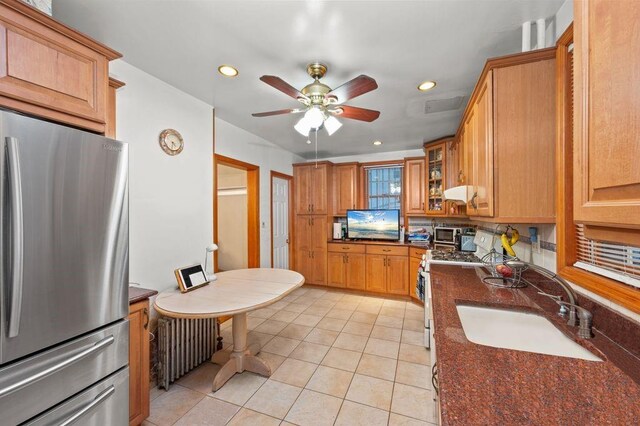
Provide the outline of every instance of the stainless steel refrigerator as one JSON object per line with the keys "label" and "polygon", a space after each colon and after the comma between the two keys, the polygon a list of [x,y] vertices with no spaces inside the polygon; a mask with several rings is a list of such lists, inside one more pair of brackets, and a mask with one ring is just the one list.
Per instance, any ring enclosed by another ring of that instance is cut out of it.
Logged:
{"label": "stainless steel refrigerator", "polygon": [[128,146],[124,143],[86,132],[5,111],[0,111],[0,195],[1,251],[2,255],[0,295],[0,425],[29,424],[59,424],[124,425],[128,424],[128,284]]}

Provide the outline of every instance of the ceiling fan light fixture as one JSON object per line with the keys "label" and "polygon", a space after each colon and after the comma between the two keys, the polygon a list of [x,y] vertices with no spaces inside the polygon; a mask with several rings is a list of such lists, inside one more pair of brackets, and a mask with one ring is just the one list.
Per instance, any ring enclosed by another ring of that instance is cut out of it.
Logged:
{"label": "ceiling fan light fixture", "polygon": [[382,141],[378,140],[377,140],[373,142],[373,145],[378,146],[382,145]]}
{"label": "ceiling fan light fixture", "polygon": [[238,70],[234,67],[230,65],[223,64],[218,67],[218,72],[223,75],[227,77],[234,77],[238,75]]}
{"label": "ceiling fan light fixture", "polygon": [[325,120],[324,125],[325,128],[330,137],[332,135],[342,126],[342,123],[337,119],[333,116],[330,116]]}
{"label": "ceiling fan light fixture", "polygon": [[306,137],[308,137],[311,127],[308,123],[306,119],[306,115],[300,119],[294,127],[295,130],[302,135]]}
{"label": "ceiling fan light fixture", "polygon": [[418,86],[418,90],[423,91],[427,91],[435,87],[436,86],[436,82],[434,81],[425,81]]}
{"label": "ceiling fan light fixture", "polygon": [[325,119],[324,115],[320,109],[316,107],[310,107],[304,116],[304,120],[305,120],[311,129],[317,129],[321,127]]}

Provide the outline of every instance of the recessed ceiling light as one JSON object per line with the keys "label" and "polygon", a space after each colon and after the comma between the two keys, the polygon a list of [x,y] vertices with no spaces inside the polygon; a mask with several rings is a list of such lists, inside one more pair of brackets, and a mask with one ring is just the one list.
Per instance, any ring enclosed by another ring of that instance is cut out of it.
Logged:
{"label": "recessed ceiling light", "polygon": [[234,77],[238,75],[238,70],[232,66],[228,65],[222,65],[218,67],[218,71],[223,75],[229,77]]}
{"label": "recessed ceiling light", "polygon": [[373,145],[377,146],[382,145],[382,142],[378,140],[377,140],[373,142]]}
{"label": "recessed ceiling light", "polygon": [[425,81],[418,86],[418,90],[422,91],[426,91],[431,89],[435,87],[436,86],[436,82],[432,81]]}

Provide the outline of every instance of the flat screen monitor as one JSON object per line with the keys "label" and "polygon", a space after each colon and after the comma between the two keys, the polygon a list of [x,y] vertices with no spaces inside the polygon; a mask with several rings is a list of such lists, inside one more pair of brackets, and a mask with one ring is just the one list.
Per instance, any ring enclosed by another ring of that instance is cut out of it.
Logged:
{"label": "flat screen monitor", "polygon": [[383,240],[399,240],[400,236],[400,211],[396,209],[394,210],[368,209],[370,210],[347,210],[347,238],[352,239]]}

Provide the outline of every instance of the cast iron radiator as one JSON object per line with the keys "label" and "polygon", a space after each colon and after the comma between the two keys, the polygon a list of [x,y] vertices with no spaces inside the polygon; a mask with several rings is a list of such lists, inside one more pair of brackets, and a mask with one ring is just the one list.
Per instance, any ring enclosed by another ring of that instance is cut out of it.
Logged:
{"label": "cast iron radiator", "polygon": [[170,384],[205,361],[209,360],[215,351],[216,325],[216,319],[178,319],[162,317],[158,319],[158,387],[168,390]]}

